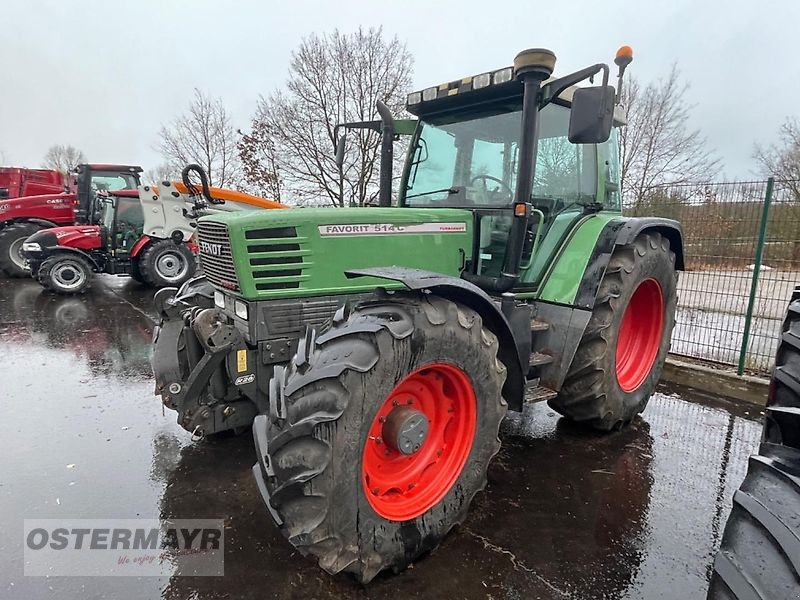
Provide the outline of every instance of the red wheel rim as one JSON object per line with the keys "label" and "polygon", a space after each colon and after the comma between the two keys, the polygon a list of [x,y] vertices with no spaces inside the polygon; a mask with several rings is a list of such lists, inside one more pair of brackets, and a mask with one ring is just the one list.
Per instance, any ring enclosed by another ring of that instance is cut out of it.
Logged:
{"label": "red wheel rim", "polygon": [[630,300],[623,316],[617,340],[616,357],[616,371],[618,383],[623,391],[632,392],[640,386],[649,374],[657,356],[661,344],[664,315],[663,293],[660,284],[650,277],[640,283]]}
{"label": "red wheel rim", "polygon": [[[475,433],[477,416],[477,402],[471,382],[466,373],[452,364],[434,363],[414,371],[398,383],[380,407],[370,427],[363,454],[362,467],[362,481],[367,499],[376,513],[389,520],[406,521],[420,516],[440,501],[448,492],[459,476],[470,452]],[[397,414],[409,414],[413,411],[418,420],[422,414],[428,422],[427,434],[413,454],[404,454],[393,445],[388,427],[397,421]]]}

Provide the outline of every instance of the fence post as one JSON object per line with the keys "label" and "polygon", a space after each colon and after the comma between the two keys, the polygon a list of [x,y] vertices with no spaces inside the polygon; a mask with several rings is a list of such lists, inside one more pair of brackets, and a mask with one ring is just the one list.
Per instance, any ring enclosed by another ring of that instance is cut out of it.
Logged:
{"label": "fence post", "polygon": [[774,178],[770,177],[767,182],[767,186],[762,210],[751,285],[743,332],[742,341],[738,364],[737,375],[743,375],[749,341],[755,300],[763,255],[768,220],[774,185]]}

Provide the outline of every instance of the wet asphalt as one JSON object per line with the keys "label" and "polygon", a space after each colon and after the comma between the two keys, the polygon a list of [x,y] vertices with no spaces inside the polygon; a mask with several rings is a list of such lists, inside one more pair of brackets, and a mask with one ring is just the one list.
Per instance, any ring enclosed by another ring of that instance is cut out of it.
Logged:
{"label": "wet asphalt", "polygon": [[[529,405],[522,414],[511,413],[502,428],[503,448],[490,469],[488,489],[476,498],[467,521],[434,552],[400,575],[381,575],[366,588],[343,576],[330,577],[292,549],[269,519],[250,472],[254,457],[250,435],[192,442],[154,395],[149,363],[150,343],[154,320],[149,291],[128,280],[102,276],[88,295],[75,298],[53,297],[34,282],[0,280],[0,400],[5,413],[0,421],[0,598],[167,598],[171,599],[262,598],[492,598],[496,599],[573,598],[704,598],[711,564],[729,511],[731,495],[745,475],[747,457],[760,439],[759,409],[665,389],[653,396],[642,418],[625,431],[605,436],[576,429],[542,404]],[[23,522],[27,518],[225,518],[225,577],[27,577],[23,575]]]}

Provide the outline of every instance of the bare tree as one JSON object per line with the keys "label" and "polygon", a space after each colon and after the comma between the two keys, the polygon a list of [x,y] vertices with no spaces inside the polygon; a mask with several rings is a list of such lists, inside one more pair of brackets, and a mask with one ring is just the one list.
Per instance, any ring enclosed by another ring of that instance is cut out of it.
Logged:
{"label": "bare tree", "polygon": [[766,147],[755,145],[754,157],[759,163],[764,175],[773,177],[779,180],[791,191],[796,198],[800,198],[800,123],[797,118],[790,117],[785,120],[779,131],[779,142]]}
{"label": "bare tree", "polygon": [[236,133],[232,125],[230,116],[220,98],[214,99],[195,88],[194,98],[187,112],[161,128],[158,148],[172,172],[179,173],[187,163],[198,163],[206,170],[211,185],[222,187],[237,185],[240,181],[241,167],[237,149]]}
{"label": "bare tree", "polygon": [[180,172],[175,170],[173,166],[169,163],[163,163],[145,171],[142,175],[142,181],[147,184],[158,185],[164,181],[174,181],[179,180]]}
{"label": "bare tree", "polygon": [[274,167],[267,165],[266,172],[271,176],[279,172],[282,188],[292,201],[325,203],[337,206],[364,205],[377,197],[379,167],[378,154],[379,138],[376,132],[366,130],[350,131],[344,165],[344,186],[340,190],[338,173],[334,159],[334,128],[337,123],[378,119],[375,102],[380,99],[396,114],[403,109],[406,92],[410,86],[413,60],[405,44],[395,38],[386,40],[381,28],[360,29],[347,35],[336,31],[329,35],[311,35],[293,52],[286,89],[261,98],[254,120],[254,125],[260,125],[273,141]]}
{"label": "bare tree", "polygon": [[45,168],[59,171],[65,175],[73,171],[77,165],[86,162],[84,154],[78,149],[70,145],[57,144],[50,147],[46,153],[42,165]]}
{"label": "bare tree", "polygon": [[282,183],[275,139],[268,122],[255,118],[252,123],[252,129],[249,135],[239,130],[241,137],[238,144],[238,148],[243,172],[244,186],[248,192],[281,202]]}
{"label": "bare tree", "polygon": [[673,65],[667,77],[643,86],[633,77],[623,86],[622,101],[628,111],[628,126],[620,129],[621,169],[622,191],[628,199],[639,201],[654,187],[664,184],[674,184],[707,181],[719,172],[720,162],[707,147],[707,142],[700,130],[691,128],[690,119],[693,106],[685,102],[685,94],[690,86],[682,80],[677,66]]}

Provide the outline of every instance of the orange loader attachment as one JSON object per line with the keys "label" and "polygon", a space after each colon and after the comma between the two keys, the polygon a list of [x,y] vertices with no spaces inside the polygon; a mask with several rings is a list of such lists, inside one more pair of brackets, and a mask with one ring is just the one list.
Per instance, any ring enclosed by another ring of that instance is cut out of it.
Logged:
{"label": "orange loader attachment", "polygon": [[[242,192],[229,189],[213,187],[209,187],[210,194],[214,199],[243,204],[266,209],[283,209],[290,208],[289,206],[279,202],[255,196]],[[184,183],[176,181],[173,184],[178,192],[189,195],[190,191]]]}

